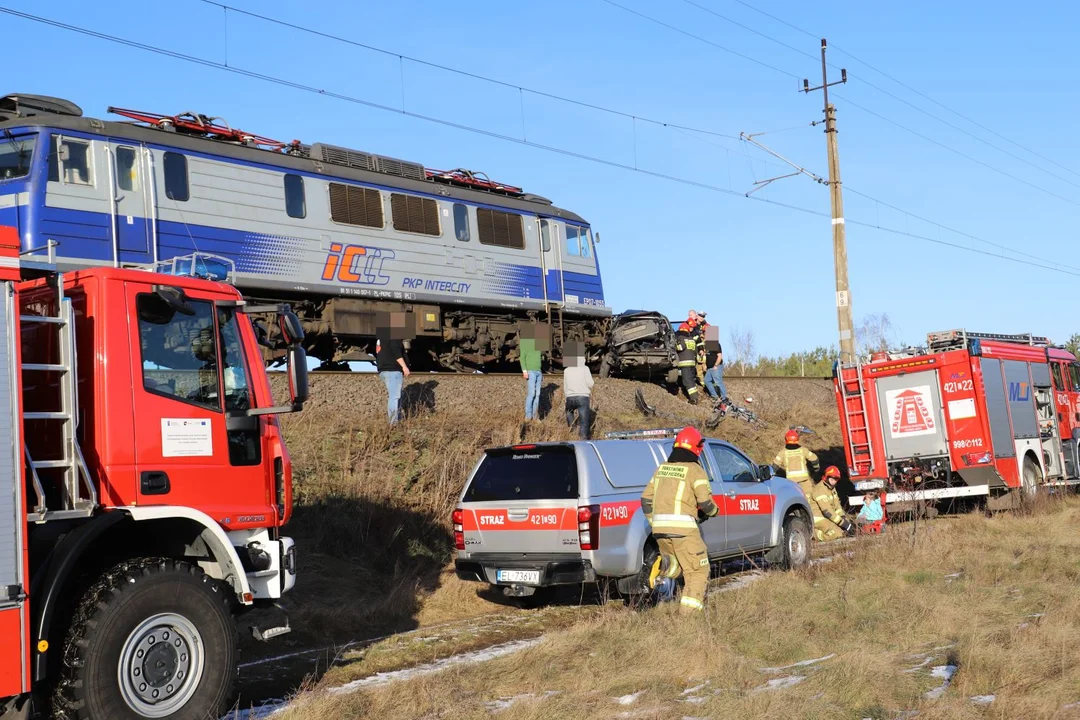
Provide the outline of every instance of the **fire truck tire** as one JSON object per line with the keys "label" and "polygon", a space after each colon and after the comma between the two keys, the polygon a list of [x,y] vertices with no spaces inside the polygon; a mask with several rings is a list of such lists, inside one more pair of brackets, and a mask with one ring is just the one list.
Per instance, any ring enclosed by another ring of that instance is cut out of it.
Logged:
{"label": "fire truck tire", "polygon": [[1021,501],[1030,501],[1034,499],[1043,480],[1041,468],[1035,460],[1029,455],[1024,458],[1021,481]]}
{"label": "fire truck tire", "polygon": [[810,527],[806,519],[797,513],[791,513],[785,518],[781,532],[780,542],[765,554],[766,563],[786,569],[791,569],[803,566],[809,561],[810,552],[811,534]]}
{"label": "fire truck tire", "polygon": [[198,720],[220,717],[231,707],[237,671],[237,631],[230,609],[231,599],[223,586],[189,563],[162,558],[143,558],[122,563],[108,570],[83,596],[76,609],[64,649],[63,672],[54,695],[54,711],[78,720],[133,720],[139,718],[168,718],[172,720]]}

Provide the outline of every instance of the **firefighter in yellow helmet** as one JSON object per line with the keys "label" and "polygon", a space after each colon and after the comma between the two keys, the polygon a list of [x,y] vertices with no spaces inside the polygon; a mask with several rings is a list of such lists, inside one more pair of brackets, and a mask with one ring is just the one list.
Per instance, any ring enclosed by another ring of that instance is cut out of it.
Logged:
{"label": "firefighter in yellow helmet", "polygon": [[809,469],[818,470],[818,456],[799,444],[799,432],[792,428],[785,433],[785,448],[777,454],[774,460],[775,465],[785,470],[785,476],[799,485],[805,496],[809,499],[813,485],[813,481],[809,473]]}
{"label": "firefighter in yellow helmet", "polygon": [[822,482],[813,487],[810,498],[810,502],[814,517],[814,530],[816,539],[820,541],[834,540],[847,535],[853,534],[855,526],[846,516],[835,488],[840,476],[840,470],[835,466],[829,466],[825,471]]}
{"label": "firefighter in yellow helmet", "polygon": [[708,477],[700,462],[700,455],[705,440],[694,427],[685,427],[676,436],[673,448],[666,462],[659,466],[642,494],[641,504],[658,544],[660,555],[650,572],[650,585],[654,584],[658,576],[674,579],[682,572],[685,582],[679,610],[699,611],[704,609],[704,598],[710,570],[708,555],[698,524],[699,517],[705,519],[716,516],[719,510],[713,499]]}

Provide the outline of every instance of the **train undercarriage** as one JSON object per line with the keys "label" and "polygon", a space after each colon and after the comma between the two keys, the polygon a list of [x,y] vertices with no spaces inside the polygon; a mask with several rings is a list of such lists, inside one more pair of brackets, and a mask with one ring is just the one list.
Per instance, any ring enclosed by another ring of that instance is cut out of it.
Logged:
{"label": "train undercarriage", "polygon": [[[550,312],[508,309],[504,312],[493,312],[491,308],[443,307],[437,305],[345,298],[263,297],[247,298],[255,304],[289,302],[304,325],[306,353],[319,359],[321,370],[350,370],[353,363],[373,363],[376,337],[380,314],[406,311],[410,368],[417,371],[486,372],[516,371],[518,367],[519,335],[526,325],[547,325],[552,341],[551,358],[560,359],[566,342],[578,341],[584,349],[587,364],[597,371],[603,357],[610,318],[579,316],[553,308]],[[280,362],[284,352],[278,329],[264,323],[264,358],[271,363]]]}

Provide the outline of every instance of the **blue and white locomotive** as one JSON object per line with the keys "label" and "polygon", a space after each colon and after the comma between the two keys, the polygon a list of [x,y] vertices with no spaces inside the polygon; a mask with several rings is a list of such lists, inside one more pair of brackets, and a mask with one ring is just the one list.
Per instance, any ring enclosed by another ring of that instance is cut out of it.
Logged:
{"label": "blue and white locomotive", "polygon": [[155,267],[196,262],[223,275],[253,301],[289,301],[305,323],[309,352],[331,367],[366,357],[379,311],[407,309],[416,320],[412,362],[432,368],[494,367],[511,359],[522,322],[550,322],[556,344],[572,339],[584,342],[591,355],[598,354],[611,311],[605,304],[593,233],[587,221],[544,198],[467,171],[433,172],[422,165],[325,144],[281,143],[228,127],[222,120],[191,113],[168,117],[109,107],[109,111],[135,122],[103,121],[87,117],[70,101],[42,96],[10,95],[0,99],[0,225],[17,227],[24,255],[51,255],[60,269],[100,265]]}

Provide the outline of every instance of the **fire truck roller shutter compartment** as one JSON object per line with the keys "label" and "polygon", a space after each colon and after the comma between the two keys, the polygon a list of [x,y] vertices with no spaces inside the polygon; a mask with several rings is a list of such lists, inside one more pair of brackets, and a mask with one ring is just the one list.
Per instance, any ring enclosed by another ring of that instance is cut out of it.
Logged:
{"label": "fire truck roller shutter compartment", "polygon": [[942,456],[948,454],[948,440],[944,430],[937,370],[930,370],[890,377],[879,378],[877,384],[886,453],[889,460],[914,457]]}
{"label": "fire truck roller shutter compartment", "polygon": [[1015,457],[1016,452],[1009,417],[1009,410],[1005,384],[1002,371],[1002,360],[982,358],[981,362],[988,417],[990,424],[994,456],[1000,458]]}
{"label": "fire truck roller shutter compartment", "polygon": [[21,538],[17,533],[23,520],[20,516],[21,504],[21,478],[17,472],[18,464],[14,455],[14,448],[21,448],[21,444],[12,432],[15,426],[12,417],[14,405],[12,394],[12,339],[10,325],[12,299],[9,283],[0,283],[0,409],[0,466],[0,608],[19,601],[21,578],[19,567],[21,556],[18,550]]}

